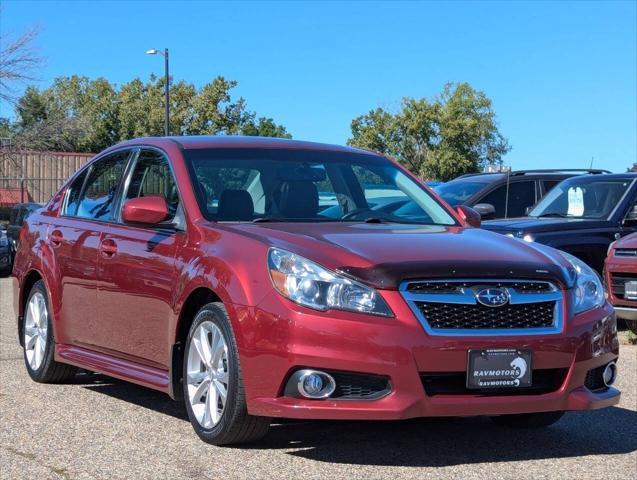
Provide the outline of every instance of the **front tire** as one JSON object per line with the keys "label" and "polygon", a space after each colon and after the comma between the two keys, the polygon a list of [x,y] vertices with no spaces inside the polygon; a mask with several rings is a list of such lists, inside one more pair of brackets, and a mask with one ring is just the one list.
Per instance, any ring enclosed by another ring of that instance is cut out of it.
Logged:
{"label": "front tire", "polygon": [[77,370],[75,367],[54,361],[55,340],[53,332],[51,317],[49,313],[48,297],[44,282],[40,280],[35,283],[29,293],[23,320],[23,348],[25,363],[29,376],[35,381],[41,383],[61,383],[73,379]]}
{"label": "front tire", "polygon": [[266,435],[269,429],[270,418],[251,416],[247,411],[238,352],[236,342],[226,310],[222,303],[216,302],[205,305],[199,310],[193,321],[185,344],[183,364],[183,394],[189,418],[194,430],[203,441],[216,445],[223,445],[254,442]]}
{"label": "front tire", "polygon": [[491,417],[492,421],[498,425],[518,429],[531,429],[547,427],[557,422],[561,419],[565,412],[561,411],[557,411],[555,412],[546,412],[522,414],[505,415],[495,416]]}

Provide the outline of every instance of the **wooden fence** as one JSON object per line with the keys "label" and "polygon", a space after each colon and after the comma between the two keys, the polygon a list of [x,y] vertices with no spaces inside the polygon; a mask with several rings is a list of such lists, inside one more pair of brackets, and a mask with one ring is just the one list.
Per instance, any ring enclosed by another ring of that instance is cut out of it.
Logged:
{"label": "wooden fence", "polygon": [[0,148],[0,193],[4,189],[7,197],[12,197],[16,194],[8,195],[9,191],[19,190],[19,198],[23,201],[31,201],[41,203],[47,202],[64,181],[89,160],[94,155],[89,153],[53,152],[23,151],[17,151],[8,147]]}

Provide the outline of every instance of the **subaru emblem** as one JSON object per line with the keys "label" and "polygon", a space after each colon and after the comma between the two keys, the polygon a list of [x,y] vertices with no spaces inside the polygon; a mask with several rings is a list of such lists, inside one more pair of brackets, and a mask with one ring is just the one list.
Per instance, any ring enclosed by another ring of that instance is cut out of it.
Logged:
{"label": "subaru emblem", "polygon": [[477,291],[475,295],[477,301],[481,304],[490,307],[501,307],[509,302],[509,294],[507,290],[503,288],[484,288]]}

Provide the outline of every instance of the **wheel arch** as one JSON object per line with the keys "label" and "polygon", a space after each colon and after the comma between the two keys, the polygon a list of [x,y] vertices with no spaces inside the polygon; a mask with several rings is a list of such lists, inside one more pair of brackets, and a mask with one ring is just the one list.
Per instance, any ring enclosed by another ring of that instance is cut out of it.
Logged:
{"label": "wheel arch", "polygon": [[221,298],[217,293],[207,286],[198,286],[191,291],[186,298],[179,314],[173,343],[170,350],[171,357],[170,361],[169,396],[175,400],[180,400],[182,390],[181,386],[182,378],[183,356],[183,350],[186,338],[195,315],[204,305],[214,302],[222,302]]}
{"label": "wheel arch", "polygon": [[[46,281],[41,273],[35,269],[31,269],[24,277],[23,282],[22,280],[19,296],[20,296],[18,305],[19,309],[17,321],[17,326],[20,344],[23,347],[23,319],[25,312],[26,303],[30,292],[35,284],[40,280],[44,281],[46,287]],[[48,299],[48,300],[50,304],[50,299]],[[48,287],[47,290],[48,295]]]}

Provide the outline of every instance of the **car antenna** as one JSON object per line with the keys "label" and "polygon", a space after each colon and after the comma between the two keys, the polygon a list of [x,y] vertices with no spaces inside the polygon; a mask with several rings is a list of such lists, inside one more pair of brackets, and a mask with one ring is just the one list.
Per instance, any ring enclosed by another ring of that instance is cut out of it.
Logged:
{"label": "car antenna", "polygon": [[510,174],[511,170],[510,168],[506,170],[507,172],[506,187],[505,204],[504,219],[508,218],[508,204],[509,196],[510,178]]}

